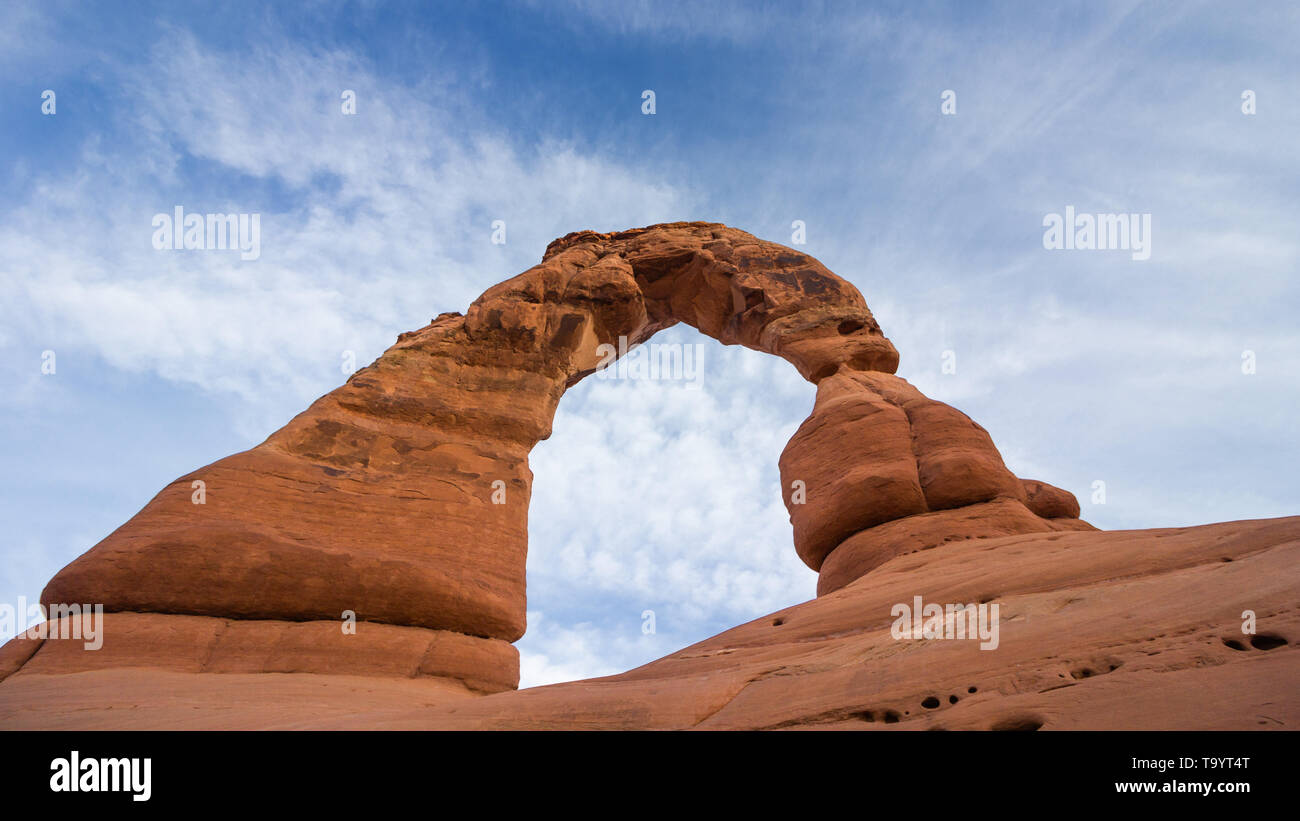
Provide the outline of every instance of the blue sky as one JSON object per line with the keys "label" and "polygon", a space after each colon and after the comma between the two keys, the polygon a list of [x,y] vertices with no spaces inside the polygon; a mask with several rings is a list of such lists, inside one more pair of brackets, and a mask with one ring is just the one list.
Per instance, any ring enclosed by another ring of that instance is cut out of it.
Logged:
{"label": "blue sky", "polygon": [[[1175,526],[1300,513],[1295,409],[1300,398],[1300,242],[1295,207],[1300,189],[1300,11],[1292,4],[1129,3],[887,4],[533,3],[433,4],[309,3],[299,10],[233,2],[186,10],[171,2],[93,7],[19,1],[0,10],[0,427],[1,602],[35,597],[52,573],[109,533],[174,477],[256,443],[342,379],[341,351],[367,363],[404,332],[537,262],[548,240],[579,228],[610,230],[680,219],[715,219],[788,244],[794,219],[807,223],[807,251],[857,285],[902,355],[901,375],[985,425],[1015,472],[1074,490],[1089,521],[1106,528]],[[528,634],[520,643],[525,685],[616,672],[814,594],[815,576],[795,558],[775,468],[781,448],[811,408],[813,389],[783,362],[675,327],[656,340],[704,344],[702,385],[586,380],[564,398],[552,437],[533,452]],[[189,211],[261,213],[262,256],[154,251],[150,218],[180,203]],[[1153,254],[1044,250],[1042,219],[1070,205],[1086,213],[1151,213]],[[340,115],[341,90],[357,91],[357,115]],[[42,90],[57,92],[56,114],[41,114]],[[57,373],[41,374],[42,351],[56,351]],[[939,112],[945,89],[956,91],[956,115]],[[641,114],[642,90],[655,90],[656,114]],[[490,243],[496,219],[507,222],[507,244]],[[956,353],[957,373],[941,373],[943,351]],[[655,610],[656,634],[640,630],[645,609]],[[1105,504],[1090,501],[1094,480],[1106,482]],[[1245,89],[1256,93],[1256,114],[1241,112]],[[1241,372],[1245,350],[1255,352],[1256,373]]]}

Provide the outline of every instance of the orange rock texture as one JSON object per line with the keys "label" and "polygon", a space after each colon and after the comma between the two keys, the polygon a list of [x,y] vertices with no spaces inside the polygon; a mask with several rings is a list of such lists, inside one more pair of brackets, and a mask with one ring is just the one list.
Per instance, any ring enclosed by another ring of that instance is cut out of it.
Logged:
{"label": "orange rock texture", "polygon": [[[253,726],[275,714],[288,726],[427,726],[758,727],[890,724],[940,715],[910,701],[926,683],[944,707],[1073,686],[1080,673],[1043,654],[1053,631],[1075,617],[1116,620],[1117,608],[1154,595],[1158,620],[1125,624],[1118,645],[1096,624],[1082,626],[1077,664],[1093,673],[1150,671],[1194,651],[1231,659],[1257,657],[1223,643],[1219,623],[1193,618],[1186,596],[1228,573],[1242,594],[1257,581],[1275,615],[1293,630],[1295,585],[1267,574],[1298,532],[1295,520],[1164,540],[1163,532],[1103,535],[1079,519],[1079,504],[1068,491],[1012,475],[983,427],[894,375],[899,359],[857,289],[805,254],[716,223],[674,223],[615,233],[577,232],[551,243],[540,264],[488,290],[462,314],[443,314],[397,343],[259,445],[176,479],[133,518],[50,580],[41,600],[104,604],[105,648],[94,653],[60,640],[17,639],[0,650],[0,726],[115,726],[114,699],[158,705],[133,726],[165,726],[185,715],[202,726]],[[779,457],[782,486],[798,555],[819,574],[818,600],[745,626],[621,677],[513,693],[519,678],[515,641],[524,634],[530,449],[547,436],[563,391],[620,351],[682,321],[717,339],[781,356],[817,387],[815,406]],[[1013,653],[983,653],[966,641],[907,652],[888,632],[890,606],[922,592],[951,601],[1004,596],[1018,624]],[[966,710],[967,723],[1044,723],[1069,696],[1054,696],[1016,709]],[[383,678],[381,709],[338,711],[336,681]],[[246,708],[205,717],[184,713],[187,692],[200,701],[227,686]],[[1189,622],[1201,630],[1156,664],[1123,644],[1188,633]],[[1254,665],[1260,676],[1294,675],[1293,652]],[[359,620],[354,635],[340,628],[346,613]],[[1270,712],[1295,720],[1294,702]],[[331,717],[316,716],[310,704],[330,704]],[[1095,726],[1077,715],[1060,726]],[[775,668],[799,672],[767,681]]]}
{"label": "orange rock texture", "polygon": [[[0,652],[0,729],[800,729],[829,730],[1294,729],[1300,725],[1300,576],[1300,517],[1139,531],[1048,532],[948,542],[920,553],[895,557],[840,590],[760,618],[618,676],[484,695],[436,669],[416,666],[439,658],[436,647],[406,636],[413,629],[359,624],[355,648],[333,638],[318,644],[311,629],[270,642],[272,626],[194,617],[145,616],[138,636],[108,615],[103,650],[81,653],[79,642],[15,640]],[[892,608],[917,596],[929,602],[982,602],[999,605],[999,647],[985,652],[975,640],[897,640],[891,635]],[[1257,632],[1243,635],[1241,614],[1248,609],[1257,615]],[[223,639],[221,628],[244,632]]]}

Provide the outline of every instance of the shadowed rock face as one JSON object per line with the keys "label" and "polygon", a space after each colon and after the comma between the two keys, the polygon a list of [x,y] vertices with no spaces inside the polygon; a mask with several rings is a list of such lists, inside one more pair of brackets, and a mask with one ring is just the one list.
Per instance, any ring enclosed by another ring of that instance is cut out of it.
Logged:
{"label": "shadowed rock face", "polygon": [[[256,447],[190,473],[165,487],[140,513],[52,578],[41,599],[46,602],[98,602],[111,612],[141,614],[136,620],[118,619],[124,630],[161,630],[156,613],[206,618],[187,623],[195,639],[233,659],[244,646],[257,662],[229,662],[227,669],[253,673],[283,668],[285,659],[320,658],[326,630],[286,630],[283,622],[336,623],[347,610],[363,620],[422,632],[382,633],[419,674],[454,678],[483,691],[516,686],[518,657],[511,646],[525,631],[525,568],[531,448],[550,434],[554,411],[566,388],[593,371],[622,337],[632,346],[681,321],[716,339],[781,356],[818,387],[815,408],[780,456],[782,483],[799,556],[820,575],[819,594],[835,591],[896,556],[960,539],[1086,528],[1073,495],[1040,482],[1023,482],[1008,471],[986,431],[955,408],[927,398],[895,373],[899,360],[856,288],[805,254],[716,223],[675,223],[609,234],[581,231],[552,242],[540,264],[487,290],[464,314],[445,314],[413,332]],[[348,670],[364,674],[369,655],[353,652]],[[454,648],[452,663],[440,665],[432,648]],[[203,504],[196,504],[196,482],[202,482]]]}

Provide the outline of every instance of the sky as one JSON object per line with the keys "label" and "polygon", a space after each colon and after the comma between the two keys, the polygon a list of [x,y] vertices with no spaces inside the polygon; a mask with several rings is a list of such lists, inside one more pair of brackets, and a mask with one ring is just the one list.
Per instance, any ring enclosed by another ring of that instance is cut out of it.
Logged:
{"label": "sky", "polygon": [[[678,220],[716,220],[787,245],[802,221],[805,251],[857,286],[901,356],[899,375],[984,425],[1014,472],[1074,491],[1089,522],[1106,529],[1165,527],[1300,514],[1300,332],[1300,150],[1300,6],[1288,3],[841,3],[577,2],[206,4],[147,3],[88,5],[18,0],[0,6],[0,518],[0,602],[34,601],[52,574],[111,532],[175,477],[257,443],[343,379],[346,351],[362,365],[442,311],[463,311],[484,289],[537,263],[550,239],[581,229],[608,231]],[[675,326],[654,341],[702,346],[697,380],[584,380],[562,399],[551,436],[532,452],[527,634],[519,643],[523,687],[623,671],[735,625],[814,597],[816,576],[796,558],[776,468],[780,451],[811,409],[815,391],[785,362]],[[155,250],[152,218],[179,205],[189,212],[260,214],[260,254]],[[1045,248],[1045,217],[1075,213],[1150,215],[1150,259],[1122,250]],[[342,91],[355,92],[355,114],[342,114]]]}

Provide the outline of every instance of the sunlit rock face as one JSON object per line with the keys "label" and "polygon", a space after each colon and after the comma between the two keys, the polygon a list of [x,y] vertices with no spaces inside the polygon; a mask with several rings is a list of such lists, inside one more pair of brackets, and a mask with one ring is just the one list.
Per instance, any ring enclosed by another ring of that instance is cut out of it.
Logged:
{"label": "sunlit rock face", "polygon": [[[142,511],[50,580],[43,602],[101,602],[124,634],[156,637],[139,645],[168,659],[199,646],[206,665],[190,672],[328,671],[334,658],[350,673],[454,679],[480,693],[517,687],[518,655],[510,643],[524,635],[530,450],[550,433],[555,410],[566,388],[662,329],[682,321],[721,341],[778,355],[818,386],[815,407],[780,456],[783,495],[791,516],[795,551],[820,576],[819,595],[840,589],[896,557],[959,540],[1089,529],[1072,494],[1041,482],[1020,480],[1009,471],[986,431],[958,410],[928,398],[895,374],[899,358],[856,288],[807,255],[716,223],[673,223],[614,233],[576,232],[550,243],[540,264],[489,289],[462,314],[443,314],[419,330],[404,333],[384,354],[256,446],[181,477],[163,489]],[[121,653],[60,655],[54,670],[94,669],[142,656]],[[355,618],[369,637],[340,646],[331,627]],[[56,664],[50,652],[18,666]]]}

